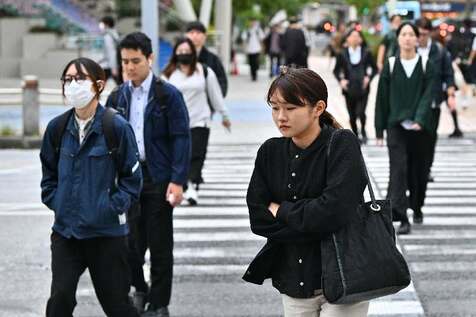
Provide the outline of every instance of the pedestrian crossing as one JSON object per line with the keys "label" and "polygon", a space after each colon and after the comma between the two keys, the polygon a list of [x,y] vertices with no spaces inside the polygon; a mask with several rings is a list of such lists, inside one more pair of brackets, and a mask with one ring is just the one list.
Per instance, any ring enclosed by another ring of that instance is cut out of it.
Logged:
{"label": "pedestrian crossing", "polygon": [[[259,287],[242,281],[241,277],[251,260],[264,243],[264,239],[251,233],[245,199],[248,182],[251,175],[258,144],[211,144],[204,169],[205,184],[200,187],[198,206],[180,206],[174,210],[174,290],[170,309],[174,316],[281,316],[282,310],[279,295],[268,282]],[[429,184],[426,204],[423,210],[425,216],[423,225],[413,225],[411,235],[399,237],[400,246],[409,263],[418,294],[413,284],[397,294],[370,302],[369,316],[411,317],[422,316],[451,316],[473,316],[476,290],[476,269],[474,265],[476,258],[476,146],[472,140],[440,140],[438,146],[434,166],[432,170],[435,182]],[[386,147],[368,146],[362,148],[377,197],[384,197],[388,180],[388,159]],[[101,311],[88,276],[82,278],[78,290],[78,316],[101,316]],[[6,203],[0,203],[0,217],[13,215],[44,216],[52,217],[52,213],[39,203]],[[456,307],[465,312],[459,315],[449,313]],[[195,309],[196,313],[190,313],[190,309]]]}

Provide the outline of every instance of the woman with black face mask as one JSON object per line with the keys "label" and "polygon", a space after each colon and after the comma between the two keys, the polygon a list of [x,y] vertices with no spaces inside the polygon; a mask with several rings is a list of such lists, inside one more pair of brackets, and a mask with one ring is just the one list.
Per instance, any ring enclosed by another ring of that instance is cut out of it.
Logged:
{"label": "woman with black face mask", "polygon": [[230,130],[231,125],[217,78],[213,70],[204,64],[200,64],[197,60],[197,55],[195,47],[191,41],[187,38],[179,38],[175,44],[172,57],[163,72],[163,78],[178,88],[182,93],[189,113],[192,142],[192,153],[190,170],[188,188],[184,195],[185,200],[195,206],[198,202],[198,193],[199,185],[203,183],[202,170],[205,161],[210,131],[211,116],[213,111],[219,112],[222,117],[222,125],[228,130]]}

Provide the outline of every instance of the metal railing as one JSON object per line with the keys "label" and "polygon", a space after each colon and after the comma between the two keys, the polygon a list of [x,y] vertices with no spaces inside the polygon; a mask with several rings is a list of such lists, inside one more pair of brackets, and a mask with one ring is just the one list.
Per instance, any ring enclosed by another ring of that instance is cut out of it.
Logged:
{"label": "metal railing", "polygon": [[[23,103],[23,88],[0,88],[0,106],[21,106]],[[61,89],[53,88],[39,88],[39,102],[41,106],[63,105],[64,103]],[[108,90],[101,93],[101,101],[105,101],[111,92]]]}

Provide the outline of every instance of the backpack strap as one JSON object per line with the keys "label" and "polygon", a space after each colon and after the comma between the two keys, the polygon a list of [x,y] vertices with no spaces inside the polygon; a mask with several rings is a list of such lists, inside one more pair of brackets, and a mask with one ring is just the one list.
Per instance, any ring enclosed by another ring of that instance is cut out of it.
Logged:
{"label": "backpack strap", "polygon": [[213,117],[215,110],[212,106],[211,103],[208,92],[208,85],[207,81],[208,75],[208,65],[204,63],[201,63],[205,80],[205,91],[207,99],[207,102],[211,113],[211,117]]}
{"label": "backpack strap", "polygon": [[161,111],[163,111],[166,115],[167,107],[167,97],[165,91],[164,87],[163,89],[164,82],[162,79],[158,78],[157,77],[156,84],[156,92],[159,102]]}
{"label": "backpack strap", "polygon": [[421,56],[422,60],[422,64],[423,74],[427,73],[426,72],[426,69],[428,61],[428,56]]}
{"label": "backpack strap", "polygon": [[119,142],[116,134],[114,128],[114,116],[119,112],[111,107],[107,107],[103,116],[102,121],[103,130],[107,147],[110,154],[115,156],[118,150],[119,146]]}
{"label": "backpack strap", "polygon": [[[111,92],[108,98],[109,101],[110,99],[110,107],[117,109],[118,103],[119,102],[120,86],[116,86]],[[109,108],[109,105],[108,107],[105,108]]]}
{"label": "backpack strap", "polygon": [[60,150],[62,138],[67,124],[74,111],[74,109],[72,108],[59,116],[58,119],[56,126],[54,127],[53,134],[52,142],[55,150],[57,162]]}
{"label": "backpack strap", "polygon": [[394,73],[393,72],[393,71],[395,64],[396,58],[395,56],[391,56],[388,58],[389,66],[390,74]]}

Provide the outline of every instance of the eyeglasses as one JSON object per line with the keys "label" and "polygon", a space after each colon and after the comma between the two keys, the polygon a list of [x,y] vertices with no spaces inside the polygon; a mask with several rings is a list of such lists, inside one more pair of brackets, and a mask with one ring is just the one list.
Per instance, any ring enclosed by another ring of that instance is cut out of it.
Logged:
{"label": "eyeglasses", "polygon": [[91,78],[87,75],[83,74],[77,74],[75,75],[66,75],[61,78],[62,83],[65,85],[70,85],[73,80],[77,82],[76,83],[80,84],[82,83],[89,78]]}

